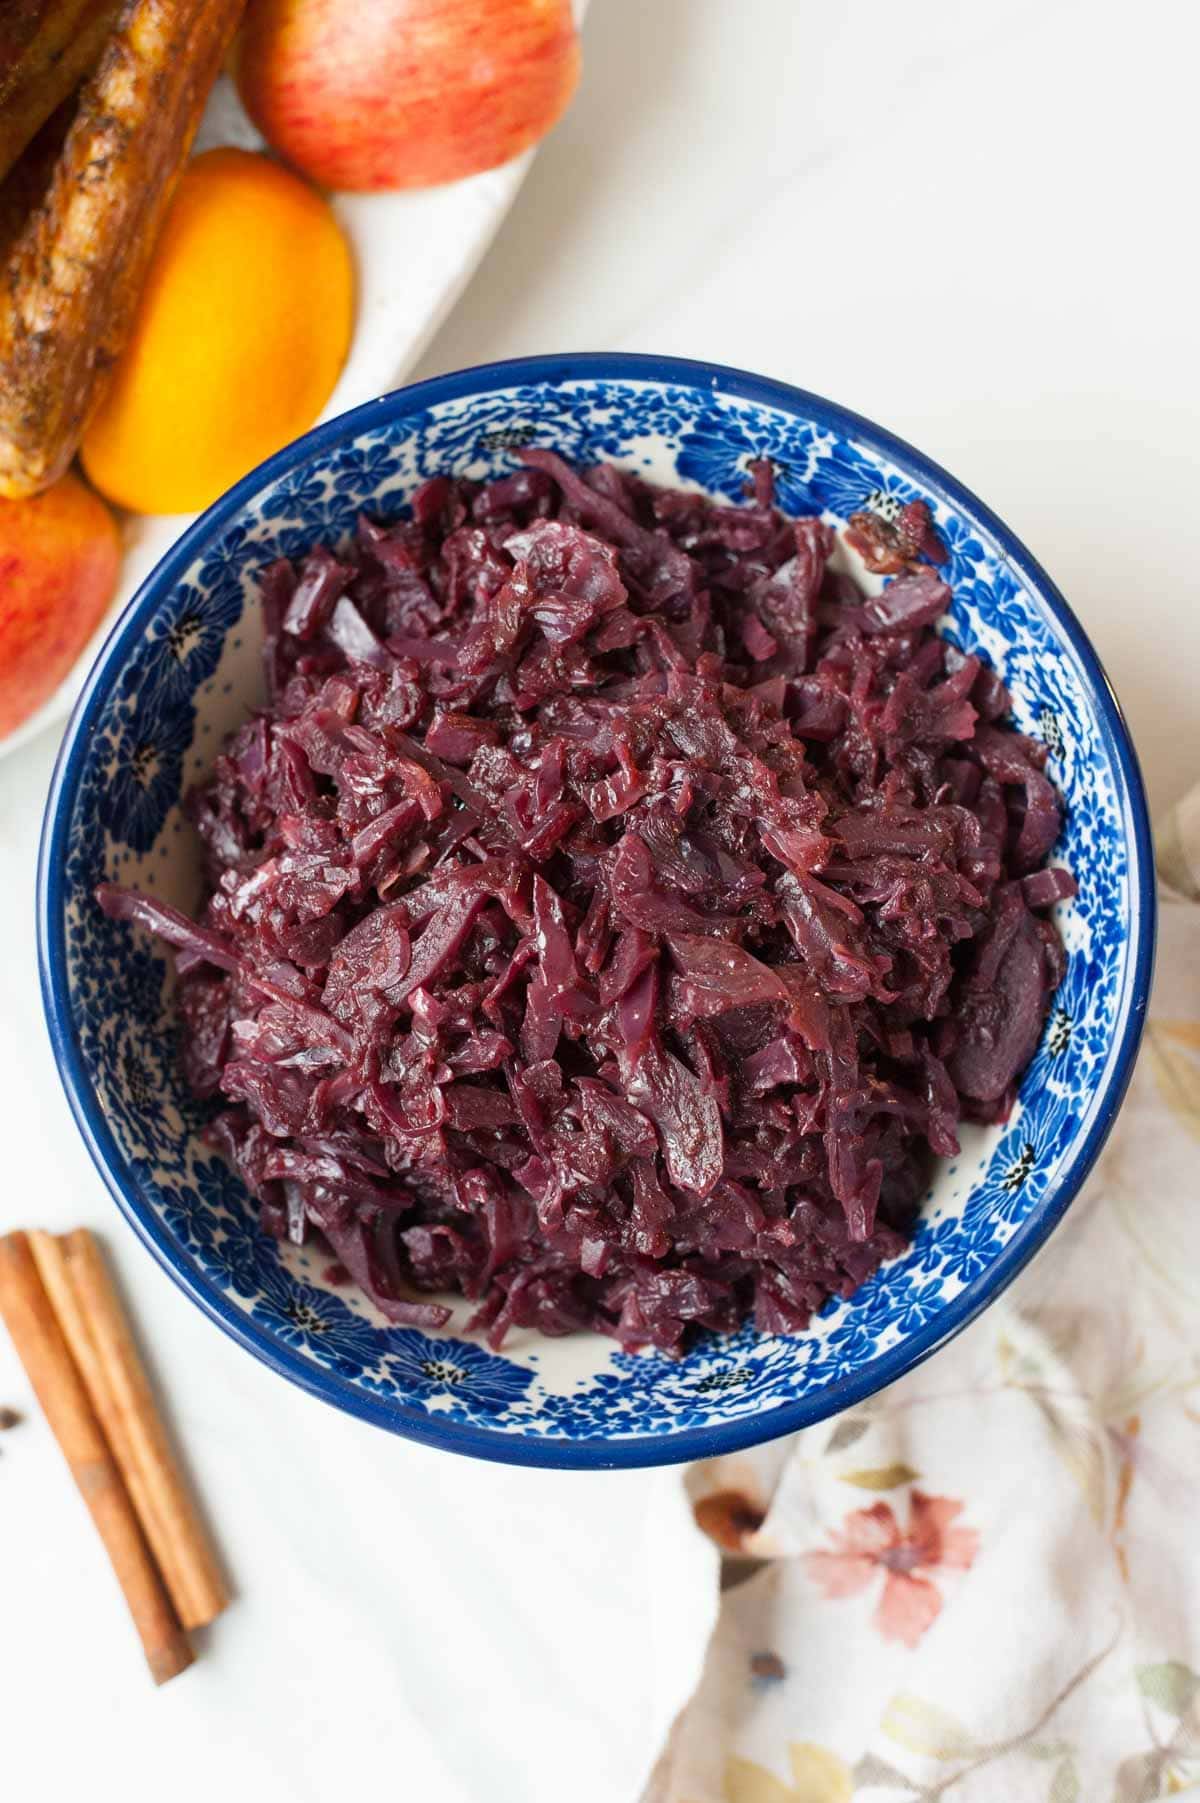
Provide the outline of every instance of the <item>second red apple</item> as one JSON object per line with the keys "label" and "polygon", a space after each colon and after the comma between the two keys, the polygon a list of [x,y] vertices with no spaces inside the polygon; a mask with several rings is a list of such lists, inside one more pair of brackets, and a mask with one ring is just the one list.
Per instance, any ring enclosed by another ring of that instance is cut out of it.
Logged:
{"label": "second red apple", "polygon": [[464,177],[506,162],[538,141],[564,112],[578,81],[581,53],[568,0],[348,0],[251,0],[236,52],[237,85],[246,109],[273,148],[311,179],[329,189],[378,190],[429,186]]}

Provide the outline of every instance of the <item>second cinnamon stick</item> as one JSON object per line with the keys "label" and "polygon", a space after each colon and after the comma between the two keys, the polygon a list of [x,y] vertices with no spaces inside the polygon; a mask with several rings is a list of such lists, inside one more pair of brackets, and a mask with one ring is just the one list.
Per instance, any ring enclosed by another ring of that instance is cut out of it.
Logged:
{"label": "second cinnamon stick", "polygon": [[193,1657],[145,1540],[126,1488],[77,1370],[40,1277],[25,1233],[15,1232],[0,1238],[0,1311],[43,1410],[95,1523],[123,1592],[156,1683],[162,1684],[188,1667]]}
{"label": "second cinnamon stick", "polygon": [[99,1418],[181,1622],[186,1630],[208,1625],[225,1607],[229,1597],[212,1549],[178,1467],[127,1320],[97,1242],[85,1228],[59,1238],[39,1231],[30,1235],[32,1253],[92,1403]]}

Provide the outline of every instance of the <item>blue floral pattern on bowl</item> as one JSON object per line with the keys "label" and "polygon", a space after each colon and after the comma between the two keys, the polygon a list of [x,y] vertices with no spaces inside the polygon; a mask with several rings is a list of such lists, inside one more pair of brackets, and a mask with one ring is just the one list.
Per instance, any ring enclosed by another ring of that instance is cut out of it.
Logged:
{"label": "blue floral pattern on bowl", "polygon": [[[605,1466],[709,1455],[801,1426],[880,1389],[959,1328],[1002,1288],[1059,1219],[1097,1153],[1127,1080],[1149,985],[1154,899],[1144,801],[1122,720],[1084,635],[1046,578],[1004,527],[936,467],[865,422],[811,396],[734,371],[661,359],[605,356],[531,360],[423,383],[321,427],[246,479],[189,531],[132,603],[101,657],[68,732],[47,815],[40,886],[43,984],[54,1046],[77,1119],[109,1187],[141,1236],[193,1298],[256,1355],[334,1403],[403,1434],[484,1456],[533,1463]],[[1003,1129],[967,1131],[961,1156],[936,1174],[913,1245],[847,1302],[830,1303],[809,1335],[771,1340],[749,1330],[704,1341],[682,1359],[624,1354],[595,1336],[553,1342],[522,1334],[496,1355],[464,1333],[465,1305],[442,1336],[387,1325],[313,1248],[284,1247],[262,1233],[241,1184],[202,1141],[203,1116],[178,1077],[169,962],[142,933],[103,917],[90,898],[98,880],[135,881],[186,907],[197,900],[197,856],[179,806],[185,791],[259,695],[254,584],[266,562],[352,531],[358,512],[398,513],[420,480],[443,469],[480,477],[509,468],[516,443],[551,445],[578,462],[611,458],[651,476],[739,499],[752,458],[771,457],[783,505],[843,525],[851,512],[926,498],[950,551],[955,603],[946,632],[1000,671],[1013,693],[1016,725],[1045,739],[1069,808],[1057,856],[1076,876],[1079,898],[1060,910],[1069,966],[1013,1118]]]}

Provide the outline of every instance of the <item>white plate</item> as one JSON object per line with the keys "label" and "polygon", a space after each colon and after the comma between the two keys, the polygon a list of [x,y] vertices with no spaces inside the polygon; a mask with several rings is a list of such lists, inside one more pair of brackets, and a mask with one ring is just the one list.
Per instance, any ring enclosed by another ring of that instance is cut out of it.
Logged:
{"label": "white plate", "polygon": [[[322,418],[331,417],[400,385],[461,293],[518,191],[533,157],[532,151],[499,168],[445,186],[410,192],[335,195],[332,202],[353,246],[358,276],[357,327],[347,361]],[[109,612],[62,685],[28,720],[0,741],[0,757],[12,752],[49,726],[66,719],[111,623],[195,515],[123,517],[124,555],[119,585]],[[216,86],[196,140],[197,151],[228,144],[262,150],[263,142],[244,113],[231,82],[223,76]],[[589,0],[576,0],[575,15],[581,21]]]}

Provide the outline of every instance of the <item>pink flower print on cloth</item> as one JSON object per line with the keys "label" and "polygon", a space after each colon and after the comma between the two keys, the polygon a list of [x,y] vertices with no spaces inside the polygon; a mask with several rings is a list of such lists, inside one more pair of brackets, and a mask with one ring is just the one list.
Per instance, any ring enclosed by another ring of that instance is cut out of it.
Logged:
{"label": "pink flower print on cloth", "polygon": [[949,1498],[929,1496],[913,1488],[907,1529],[903,1531],[890,1505],[883,1502],[848,1514],[841,1529],[830,1533],[831,1547],[804,1555],[806,1573],[829,1599],[861,1594],[883,1573],[883,1588],[873,1622],[881,1636],[914,1648],[941,1611],[943,1596],[929,1574],[938,1570],[970,1568],[978,1551],[979,1535],[969,1527],[951,1525],[965,1505]]}

